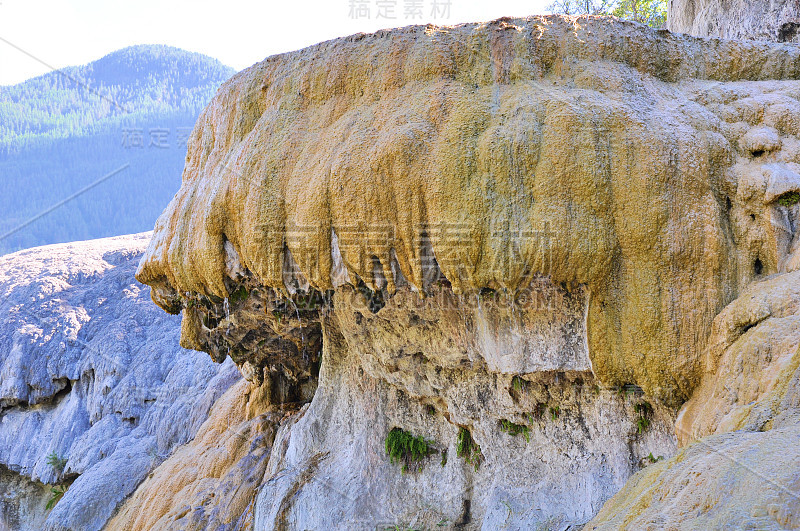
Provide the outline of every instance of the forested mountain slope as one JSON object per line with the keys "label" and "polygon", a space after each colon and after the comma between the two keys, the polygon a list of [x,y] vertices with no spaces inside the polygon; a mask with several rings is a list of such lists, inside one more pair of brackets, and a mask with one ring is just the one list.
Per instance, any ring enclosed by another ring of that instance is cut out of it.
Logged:
{"label": "forested mountain slope", "polygon": [[[87,65],[67,68],[12,86],[0,87],[0,173],[4,200],[0,209],[0,254],[37,245],[129,233],[149,229],[162,209],[179,187],[188,136],[201,109],[206,105],[222,82],[232,75],[232,69],[209,57],[166,46],[144,45],[122,49]],[[75,194],[79,195],[46,214],[42,214]],[[120,171],[102,181],[115,170]]]}

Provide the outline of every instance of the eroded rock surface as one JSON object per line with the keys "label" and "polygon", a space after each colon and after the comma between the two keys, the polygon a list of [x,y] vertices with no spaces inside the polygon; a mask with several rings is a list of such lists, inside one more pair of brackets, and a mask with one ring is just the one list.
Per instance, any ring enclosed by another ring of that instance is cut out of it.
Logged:
{"label": "eroded rock surface", "polygon": [[781,530],[800,528],[800,360],[800,271],[771,277],[752,284],[717,317],[706,357],[706,370],[701,386],[682,409],[676,423],[676,432],[681,443],[688,446],[671,459],[650,467],[634,476],[589,525],[588,529],[645,529],[650,527],[702,529],[734,527],[745,529]]}
{"label": "eroded rock surface", "polygon": [[[100,529],[111,517],[110,529],[374,529],[383,525],[461,529],[598,527],[723,526],[733,522],[767,528],[797,527],[798,436],[798,277],[800,265],[800,46],[698,39],[608,19],[534,17],[444,28],[414,27],[340,39],[265,60],[230,79],[205,111],[192,134],[182,188],[160,218],[136,274],[169,313],[182,313],[180,340],[183,347],[207,351],[219,363],[177,347],[177,317],[165,316],[142,300],[149,291],[129,277],[147,239],[144,235],[31,250],[0,258],[0,292],[3,296],[0,456],[4,524],[23,521],[53,529]],[[394,429],[426,440],[426,457],[391,462],[385,444]],[[66,483],[67,492],[50,513],[41,512],[43,483]],[[62,472],[46,462],[51,452],[66,459]]]}
{"label": "eroded rock surface", "polygon": [[[138,283],[132,275],[150,237],[150,233],[36,248],[0,257],[0,529],[56,529],[87,530],[102,528],[117,507],[159,463],[181,445],[191,440],[208,416],[217,398],[241,378],[233,362],[215,364],[207,357],[178,347],[179,321],[154,308],[149,299],[149,288]],[[54,485],[67,489],[51,511],[44,509]],[[49,454],[64,460],[63,469],[48,464]]]}
{"label": "eroded rock surface", "polygon": [[[335,313],[324,322],[325,335],[320,385],[308,409],[292,427],[279,433],[256,505],[255,529],[373,529],[398,525],[422,529],[535,528],[542,525],[558,528],[585,523],[631,474],[647,464],[649,456],[672,455],[675,451],[671,412],[661,406],[643,413],[647,399],[635,390],[601,389],[589,371],[536,371],[519,378],[494,372],[481,357],[453,358],[460,340],[470,329],[458,314],[428,322],[423,311],[413,325],[388,312],[356,320],[346,292],[334,296]],[[397,426],[431,442],[436,452],[425,460],[420,470],[404,474],[385,457],[385,436]],[[459,455],[459,434],[464,429],[480,447],[481,458],[477,467]],[[645,415],[648,427],[641,430],[637,423]],[[514,435],[505,426],[521,430]]]}
{"label": "eroded rock surface", "polygon": [[714,324],[714,331],[706,357],[706,371],[701,385],[690,400],[683,407],[675,429],[683,445],[711,434],[742,430],[761,431],[800,423],[800,363],[800,270],[786,275],[778,275],[752,285],[740,297],[721,312]]}
{"label": "eroded rock surface", "polygon": [[797,465],[800,460],[800,430],[796,424],[790,427],[761,432],[728,433],[710,436],[688,447],[670,460],[652,465],[631,478],[622,490],[606,504],[596,518],[584,528],[590,530],[688,529],[692,530],[729,529],[787,530],[800,528],[800,472]]}
{"label": "eroded rock surface", "polygon": [[[228,80],[200,118],[190,141],[182,188],[160,218],[137,278],[154,286],[154,300],[170,311],[179,311],[194,293],[221,301],[231,294],[241,270],[265,287],[279,292],[328,291],[346,283],[392,294],[403,282],[424,293],[432,260],[457,294],[488,289],[518,291],[538,274],[552,282],[584,285],[589,295],[587,322],[589,355],[594,373],[605,385],[637,384],[650,395],[675,405],[688,398],[701,372],[700,356],[714,316],[754,278],[796,267],[797,240],[792,215],[779,199],[799,187],[800,48],[730,41],[705,41],[602,18],[531,17],[447,28],[413,27],[335,40],[263,61]],[[196,345],[192,311],[184,319],[184,345]]]}
{"label": "eroded rock surface", "polygon": [[153,471],[104,529],[109,530],[152,530],[252,529],[255,494],[261,483],[278,427],[296,411],[298,407],[291,404],[273,405],[268,380],[265,385],[253,386],[242,379],[233,386],[215,403],[213,412],[190,443],[180,448]]}
{"label": "eroded rock surface", "polygon": [[669,0],[667,28],[672,31],[705,37],[718,37],[730,39],[749,39],[776,42],[800,43],[800,4],[795,0],[729,0],[722,2],[715,0]]}

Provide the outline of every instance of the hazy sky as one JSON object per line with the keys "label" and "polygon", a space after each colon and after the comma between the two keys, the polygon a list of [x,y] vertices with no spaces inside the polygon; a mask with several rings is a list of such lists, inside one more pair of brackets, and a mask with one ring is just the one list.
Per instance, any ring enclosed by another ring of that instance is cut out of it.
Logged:
{"label": "hazy sky", "polygon": [[[521,16],[544,13],[550,0],[310,0],[259,1],[231,0],[218,1],[196,0],[0,0],[0,85],[14,84],[50,70],[42,62],[55,68],[87,63],[115,50],[134,44],[166,44],[209,55],[237,69],[242,69],[273,54],[300,48],[331,38],[384,28],[431,22],[442,25],[489,20],[505,16]],[[436,6],[437,16],[432,15]]]}

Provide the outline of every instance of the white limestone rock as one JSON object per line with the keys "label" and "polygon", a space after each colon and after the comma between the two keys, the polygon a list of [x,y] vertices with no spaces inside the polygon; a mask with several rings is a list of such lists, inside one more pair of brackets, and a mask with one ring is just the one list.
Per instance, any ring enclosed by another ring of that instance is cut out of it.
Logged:
{"label": "white limestone rock", "polygon": [[[150,233],[41,247],[0,257],[0,464],[5,470],[0,480],[0,529],[101,529],[116,508],[156,466],[180,445],[190,440],[207,417],[216,399],[241,377],[232,362],[216,365],[208,356],[179,348],[180,317],[167,315],[150,302],[149,288],[138,283],[133,276],[140,256],[149,241]],[[68,484],[68,490],[51,511],[19,494],[22,485],[40,491],[45,485]],[[67,460],[61,474],[46,461],[52,452]]]}

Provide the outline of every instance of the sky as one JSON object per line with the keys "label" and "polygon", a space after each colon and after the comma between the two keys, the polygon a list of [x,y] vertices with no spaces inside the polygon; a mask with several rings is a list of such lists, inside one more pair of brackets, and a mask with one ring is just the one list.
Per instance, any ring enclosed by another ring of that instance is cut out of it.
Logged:
{"label": "sky", "polygon": [[431,23],[442,25],[491,20],[504,16],[524,16],[544,13],[551,0],[264,0],[257,1],[231,0],[220,1],[198,0],[0,0],[0,85],[14,84],[57,68],[88,63],[116,50],[135,44],[166,44],[211,56],[239,70],[274,54],[294,50],[322,41],[355,33],[408,25]]}

